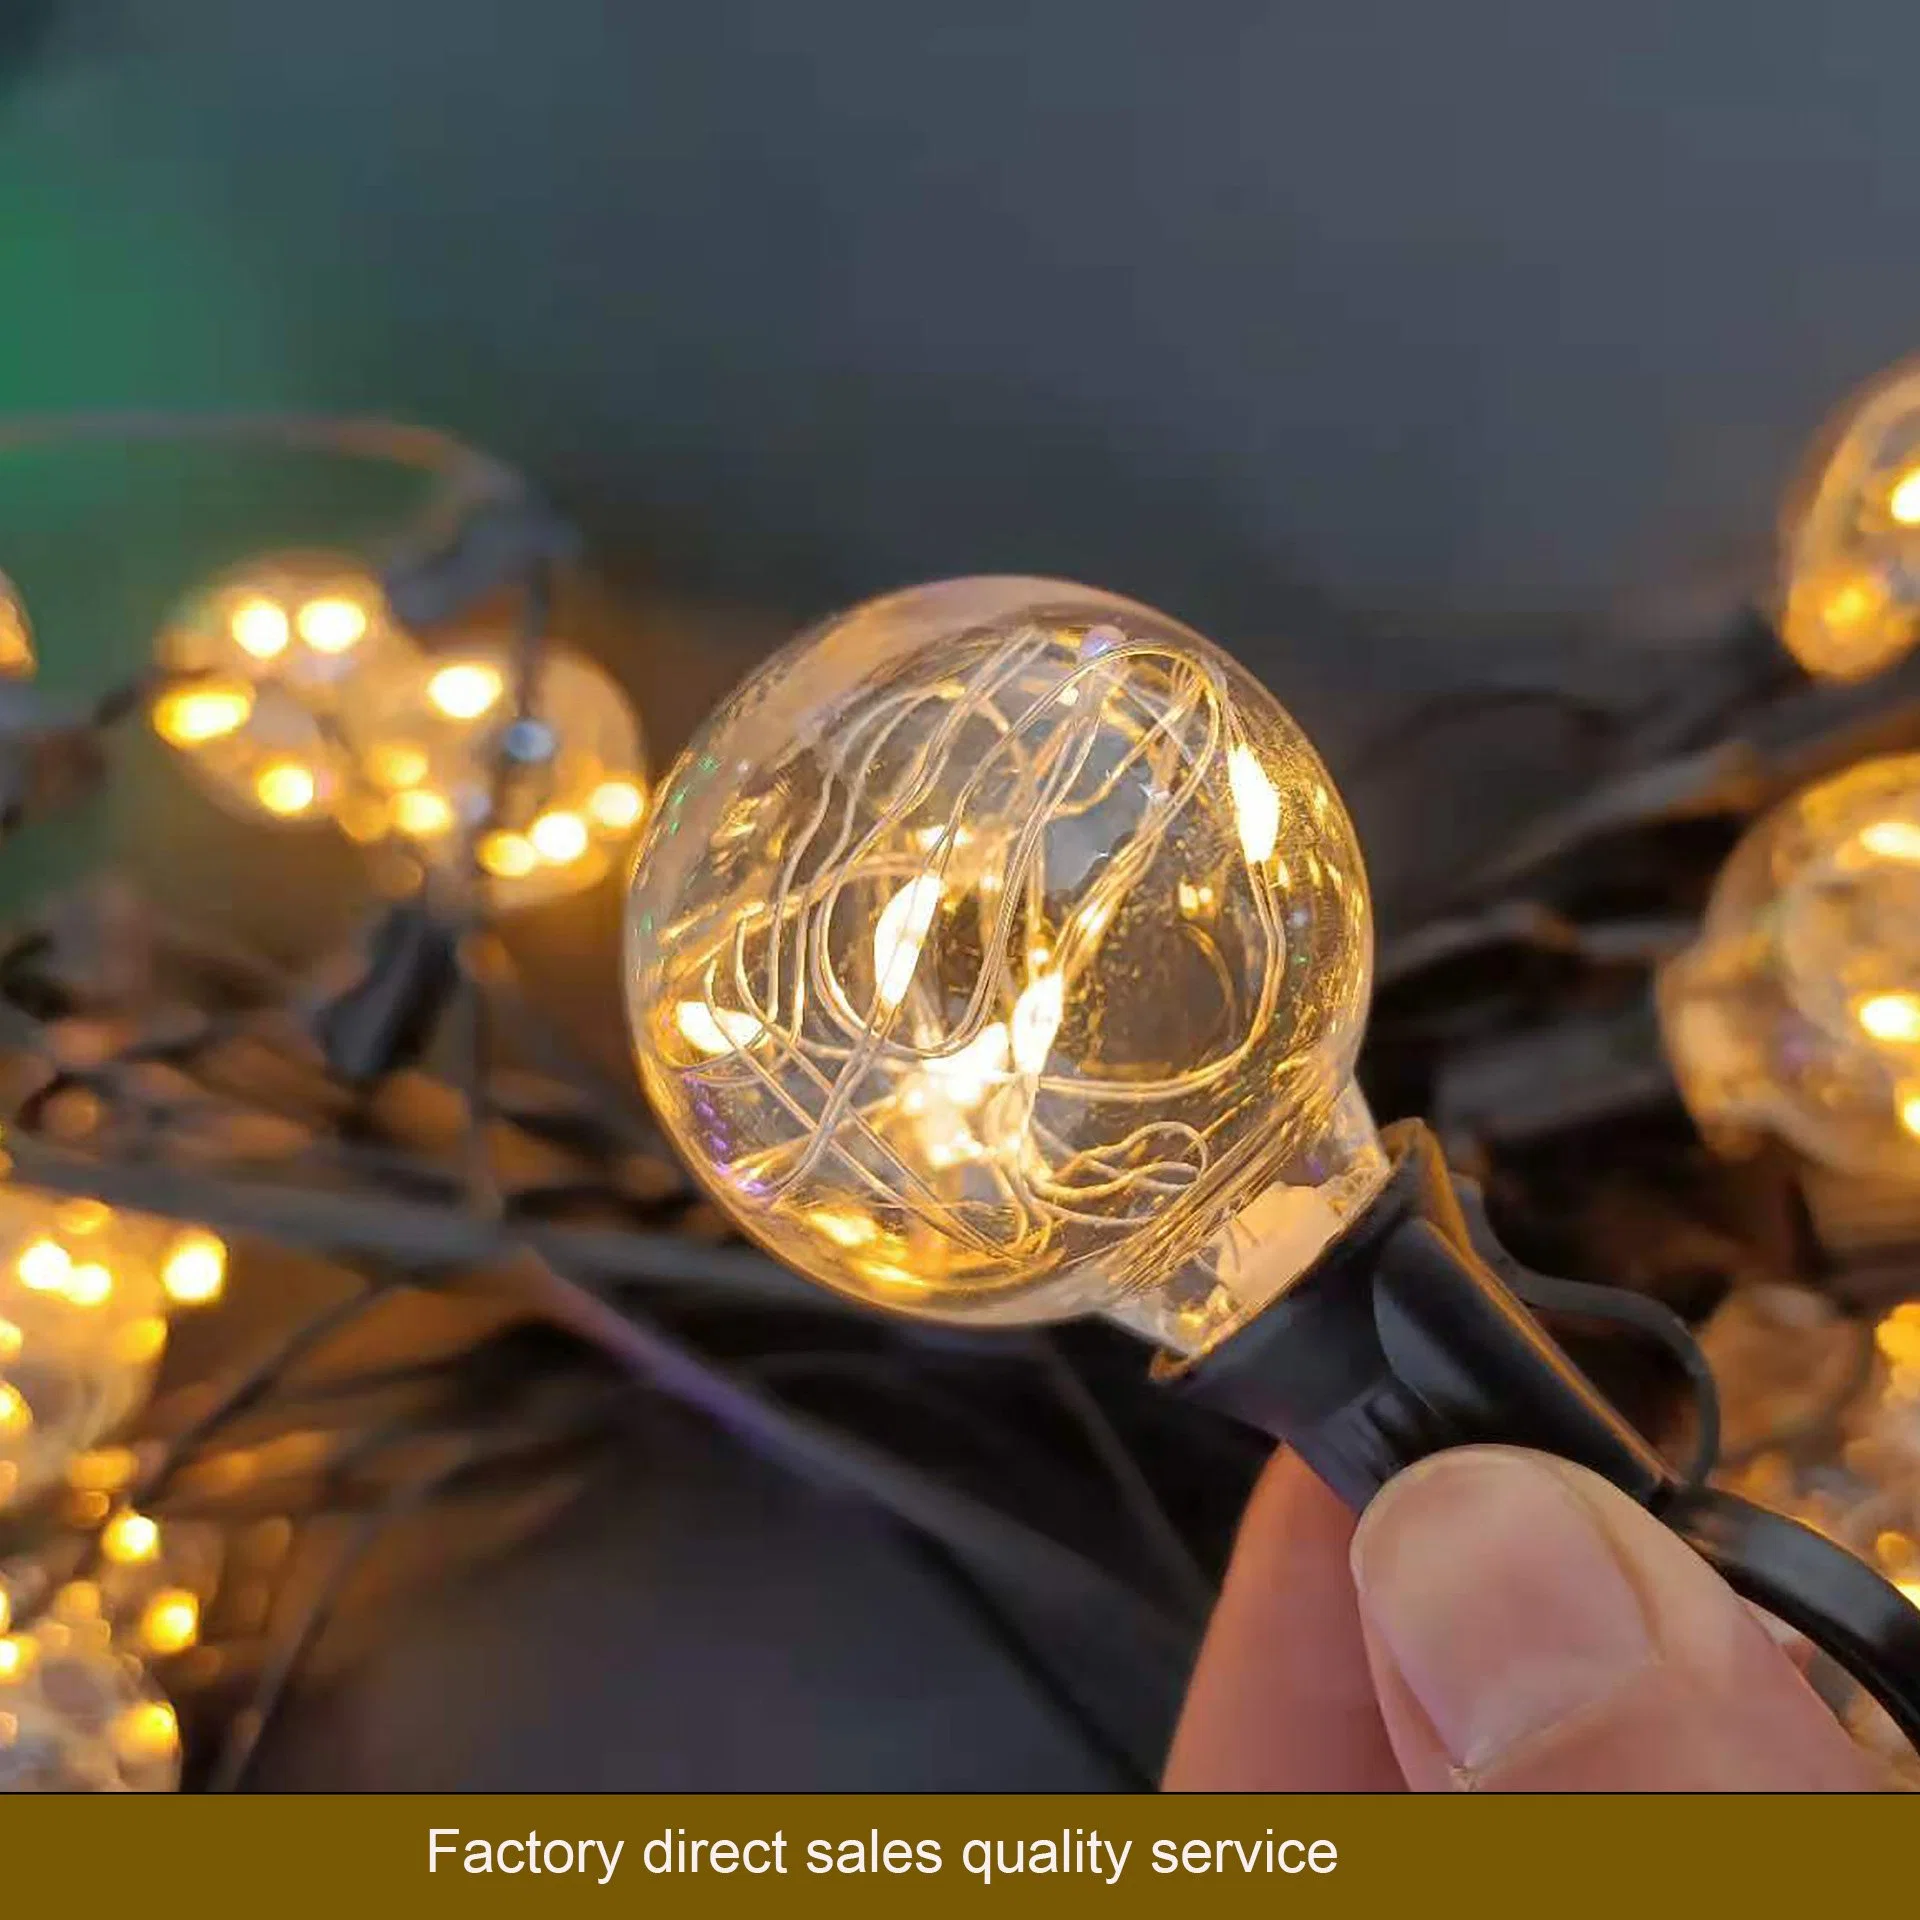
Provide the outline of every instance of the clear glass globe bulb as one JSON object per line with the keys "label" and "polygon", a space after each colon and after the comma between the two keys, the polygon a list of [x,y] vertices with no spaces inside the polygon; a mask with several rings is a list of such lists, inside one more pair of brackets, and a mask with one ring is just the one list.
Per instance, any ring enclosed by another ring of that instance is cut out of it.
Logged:
{"label": "clear glass globe bulb", "polygon": [[631,704],[608,674],[585,657],[561,648],[543,647],[525,713],[516,701],[514,644],[495,637],[422,656],[404,673],[381,681],[345,715],[356,766],[357,792],[341,819],[354,838],[401,840],[431,867],[478,861],[495,904],[506,909],[536,905],[592,886],[628,853],[644,819],[648,799],[641,732]]}
{"label": "clear glass globe bulb", "polygon": [[1831,422],[1786,510],[1783,544],[1782,641],[1807,672],[1822,679],[1862,680],[1895,664],[1920,636],[1920,363],[1909,363],[1886,374]]}
{"label": "clear glass globe bulb", "polygon": [[0,1507],[28,1499],[61,1480],[71,1459],[118,1425],[144,1401],[166,1340],[164,1268],[180,1231],[165,1222],[84,1200],[61,1201],[32,1189],[0,1185]]}
{"label": "clear glass globe bulb", "polygon": [[361,690],[407,670],[417,656],[412,641],[392,622],[377,582],[350,558],[296,553],[257,560],[224,575],[193,597],[170,621],[157,642],[157,662],[179,678],[157,696],[150,717],[158,735],[179,752],[199,783],[223,806],[247,819],[299,824],[330,820],[347,788],[351,762],[338,734],[343,704]]}
{"label": "clear glass globe bulb", "polygon": [[1737,1151],[1757,1133],[1775,1133],[1824,1166],[1867,1177],[1920,1180],[1920,754],[1867,761],[1796,796],[1759,823],[1735,851],[1716,883],[1699,940],[1663,972],[1659,998],[1668,1050],[1688,1104],[1709,1132]]}
{"label": "clear glass globe bulb", "polygon": [[638,867],[629,910],[627,981],[632,1029],[645,1088],[682,1153],[746,1231],[801,1272],[866,1301],[939,1317],[1026,1322],[1104,1310],[1188,1351],[1215,1338],[1298,1274],[1380,1182],[1385,1161],[1351,1075],[1371,979],[1370,912],[1357,840],[1324,769],[1286,712],[1224,652],[1167,616],[1101,591],[1046,580],[990,578],[930,585],[866,604],[802,637],[745,684],[702,730],[669,776]]}

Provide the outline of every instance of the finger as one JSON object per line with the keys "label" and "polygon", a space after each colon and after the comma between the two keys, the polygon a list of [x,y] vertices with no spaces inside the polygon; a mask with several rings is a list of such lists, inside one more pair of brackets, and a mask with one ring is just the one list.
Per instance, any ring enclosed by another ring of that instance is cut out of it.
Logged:
{"label": "finger", "polygon": [[1885,1784],[1754,1615],[1702,1560],[1633,1501],[1584,1469],[1519,1451],[1476,1447],[1434,1457],[1389,1483],[1361,1520],[1352,1554],[1366,1643],[1392,1744],[1410,1784],[1423,1789],[1604,1790],[1850,1790]]}
{"label": "finger", "polygon": [[1266,1469],[1243,1519],[1232,1562],[1197,1665],[1164,1779],[1171,1790],[1374,1791],[1404,1788],[1375,1702],[1348,1563],[1354,1517],[1296,1458],[1282,1453]]}

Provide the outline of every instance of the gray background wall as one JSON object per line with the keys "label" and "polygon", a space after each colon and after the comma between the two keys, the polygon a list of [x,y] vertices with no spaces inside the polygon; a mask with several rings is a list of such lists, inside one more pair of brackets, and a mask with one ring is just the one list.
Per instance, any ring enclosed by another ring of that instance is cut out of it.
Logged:
{"label": "gray background wall", "polygon": [[1504,666],[1549,675],[1609,664],[1618,631],[1662,643],[1697,583],[1710,598],[1762,562],[1775,504],[1804,440],[1833,399],[1920,340],[1920,12],[1887,0],[1628,0],[1583,7],[1536,1],[972,0],[963,8],[874,0],[328,0],[13,0],[20,39],[0,109],[0,407],[162,401],[369,408],[444,422],[522,460],[583,516],[638,611],[613,646],[666,744],[779,632],[837,602],[917,577],[1002,567],[1090,577],[1168,606],[1242,650],[1339,756],[1408,685]]}

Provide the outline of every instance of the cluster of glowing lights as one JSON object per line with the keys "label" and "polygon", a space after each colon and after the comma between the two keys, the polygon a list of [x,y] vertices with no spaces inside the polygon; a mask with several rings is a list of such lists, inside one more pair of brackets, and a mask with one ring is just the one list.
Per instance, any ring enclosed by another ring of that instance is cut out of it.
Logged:
{"label": "cluster of glowing lights", "polygon": [[457,658],[434,660],[384,686],[357,722],[359,763],[378,803],[344,822],[355,838],[398,837],[424,864],[442,866],[468,859],[492,882],[495,901],[507,907],[569,892],[597,880],[646,815],[638,733],[622,694],[598,668],[565,650],[549,649],[537,664],[523,709],[512,683],[510,650],[495,643]]}
{"label": "cluster of glowing lights", "polygon": [[[161,638],[161,661],[180,676],[153,701],[151,723],[225,805],[249,817],[293,824],[333,820],[356,842],[397,842],[427,866],[470,862],[494,884],[496,901],[506,906],[573,890],[596,880],[643,821],[647,807],[637,731],[619,690],[590,664],[548,652],[538,669],[533,723],[521,729],[514,774],[502,790],[496,765],[502,728],[514,715],[509,671],[483,647],[459,658],[427,658],[389,619],[376,582],[354,578],[345,562],[298,556],[261,562],[200,598]],[[502,799],[537,774],[551,790],[545,803],[523,812]],[[562,716],[540,712],[538,691],[559,679],[568,687]],[[394,732],[387,719],[412,701],[424,726]]]}

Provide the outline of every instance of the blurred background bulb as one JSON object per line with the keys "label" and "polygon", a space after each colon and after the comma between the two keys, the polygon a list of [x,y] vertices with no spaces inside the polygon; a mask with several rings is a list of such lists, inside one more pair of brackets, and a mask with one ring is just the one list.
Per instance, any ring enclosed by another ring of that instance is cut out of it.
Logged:
{"label": "blurred background bulb", "polygon": [[230,809],[250,818],[289,822],[321,821],[333,815],[347,790],[349,762],[338,731],[342,704],[409,670],[417,656],[411,641],[393,625],[377,582],[352,560],[337,556],[296,554],[254,561],[223,576],[180,608],[159,639],[158,663],[180,677],[156,698],[151,714],[156,733],[182,755],[201,784]]}
{"label": "blurred background bulb", "polygon": [[636,1054],[649,1095],[684,1155],[747,1231],[802,1272],[863,1299],[932,1315],[1027,1321],[1105,1309],[1182,1348],[1206,1343],[1297,1275],[1379,1183],[1384,1161],[1351,1075],[1370,981],[1367,885],[1353,832],[1321,764],[1283,709],[1226,654],[1168,617],[1098,590],[1039,580],[977,578],[921,588],[865,605],[801,638],[740,689],[676,763],[643,848],[629,910],[627,981]]}
{"label": "blurred background bulb", "polygon": [[165,1345],[168,1304],[201,1304],[219,1297],[224,1278],[226,1250],[215,1235],[87,1200],[63,1200],[30,1188],[0,1184],[0,1507],[28,1499],[67,1476],[74,1461],[143,1403]]}
{"label": "blurred background bulb", "polygon": [[487,641],[420,658],[406,674],[383,680],[348,710],[347,729],[357,758],[359,788],[346,824],[355,837],[407,842],[430,866],[477,860],[498,906],[514,908],[564,896],[600,881],[629,848],[648,807],[639,723],[623,693],[602,669],[580,655],[553,646],[541,649],[527,712],[517,713],[514,648],[505,641]]}
{"label": "blurred background bulb", "polygon": [[1920,636],[1920,363],[1897,368],[1849,406],[1822,438],[1813,468],[1790,502],[1785,529],[1782,639],[1810,675],[1844,681],[1865,678],[1896,663]]}
{"label": "blurred background bulb", "polygon": [[19,678],[33,675],[37,666],[31,627],[24,603],[12,581],[0,572],[0,678]]}
{"label": "blurred background bulb", "polygon": [[93,1792],[175,1790],[180,1780],[180,1741],[177,1717],[132,1653],[114,1648],[108,1633],[86,1631],[91,1622],[55,1619],[40,1633],[17,1633],[0,1641],[0,1791]]}
{"label": "blurred background bulb", "polygon": [[1715,887],[1699,941],[1665,970],[1659,991],[1667,1044],[1686,1098],[1703,1125],[1736,1150],[1758,1132],[1779,1135],[1811,1158],[1846,1174],[1920,1181],[1920,754],[1870,760],[1793,798],[1756,826],[1732,856]]}

